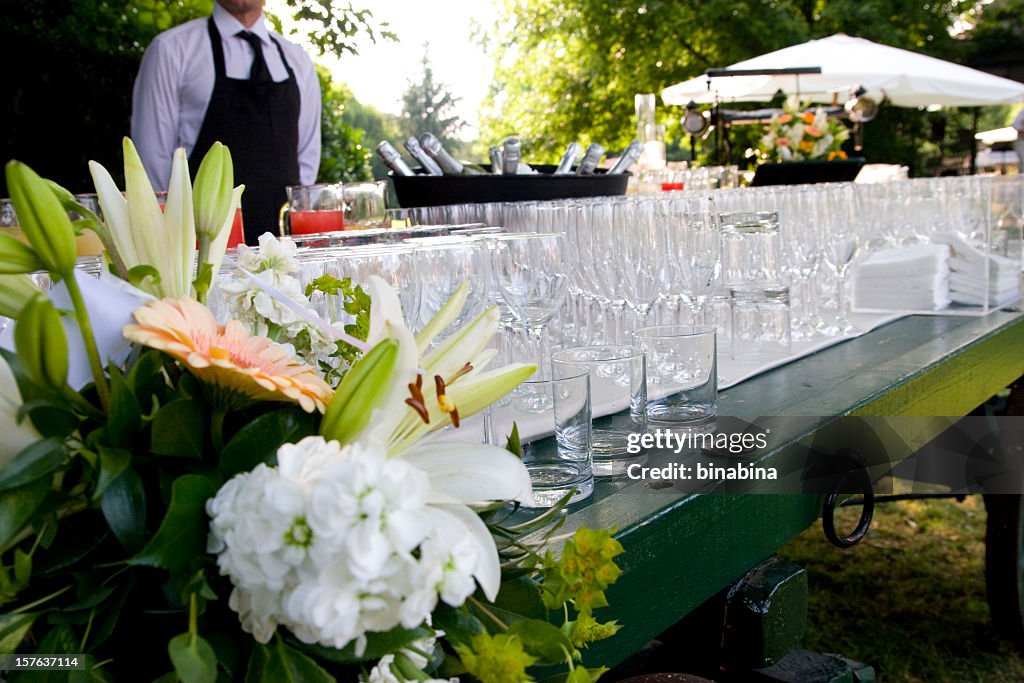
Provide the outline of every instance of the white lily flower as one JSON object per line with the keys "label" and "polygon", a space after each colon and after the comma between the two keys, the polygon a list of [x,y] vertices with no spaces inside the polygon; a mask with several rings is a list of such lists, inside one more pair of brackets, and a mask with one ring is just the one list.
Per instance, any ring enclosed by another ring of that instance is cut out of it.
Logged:
{"label": "white lily flower", "polygon": [[4,358],[0,355],[0,422],[2,426],[0,430],[0,472],[24,448],[42,438],[28,418],[18,421],[18,412],[22,404],[22,398],[14,376],[10,367]]}
{"label": "white lily flower", "polygon": [[393,339],[399,343],[399,354],[387,396],[371,422],[373,436],[386,444],[390,454],[395,455],[407,449],[428,433],[473,415],[511,391],[535,371],[535,365],[515,363],[490,372],[482,372],[495,353],[485,348],[497,331],[498,313],[496,308],[489,309],[444,341],[440,346],[418,359],[418,352],[424,348],[459,315],[466,300],[468,285],[461,286],[418,337],[414,337],[404,322],[397,293],[381,278],[373,276],[368,284],[371,301],[370,322],[367,343],[374,346],[385,339]]}
{"label": "white lily flower", "polygon": [[179,298],[189,296],[193,275],[196,238],[192,188],[184,149],[178,149],[173,156],[171,177],[164,210],[160,206],[136,149],[130,139],[124,138],[125,196],[121,195],[110,175],[100,164],[90,161],[90,167],[102,211],[114,245],[128,269],[142,265],[152,266],[160,275],[159,283],[147,278],[140,287],[154,296]]}

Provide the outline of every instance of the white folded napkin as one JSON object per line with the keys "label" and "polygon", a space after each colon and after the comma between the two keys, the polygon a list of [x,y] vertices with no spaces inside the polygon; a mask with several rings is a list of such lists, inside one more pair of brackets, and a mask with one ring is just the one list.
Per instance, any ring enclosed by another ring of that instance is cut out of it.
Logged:
{"label": "white folded napkin", "polygon": [[872,253],[857,265],[854,280],[854,300],[857,308],[880,310],[939,310],[948,306],[951,302],[949,295],[949,282],[950,272],[948,264],[951,252],[947,245],[931,244],[921,244],[880,250]]}

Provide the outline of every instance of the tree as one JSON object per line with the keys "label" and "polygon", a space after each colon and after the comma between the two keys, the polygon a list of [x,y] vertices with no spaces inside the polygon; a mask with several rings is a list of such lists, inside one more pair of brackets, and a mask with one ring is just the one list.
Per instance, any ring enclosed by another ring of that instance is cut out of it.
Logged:
{"label": "tree", "polygon": [[436,82],[429,60],[429,43],[424,48],[424,54],[422,60],[422,75],[418,82],[409,82],[402,99],[403,103],[400,125],[403,136],[418,136],[424,133],[432,133],[443,140],[452,140],[465,124],[455,113],[455,108],[459,99],[453,95],[445,84]]}
{"label": "tree", "polygon": [[[482,118],[483,139],[496,139],[512,129],[520,134],[532,160],[555,160],[570,140],[601,142],[608,150],[622,150],[635,135],[634,94],[659,91],[672,84],[695,76],[710,67],[722,67],[772,50],[841,31],[950,60],[959,57],[958,44],[947,31],[970,4],[962,0],[939,0],[930,4],[907,0],[762,0],[740,3],[729,0],[580,0],[569,7],[553,0],[506,0],[502,14],[486,43],[496,45],[496,75]],[[886,107],[884,116],[893,118],[892,126],[870,123],[869,140],[902,161],[914,155],[912,149],[891,150],[887,141],[875,140],[876,132],[890,136],[923,118],[919,112]],[[682,107],[660,112],[668,120],[670,136],[677,136]],[[918,139],[924,139],[924,123],[914,124]]]}
{"label": "tree", "polygon": [[[352,127],[363,131],[363,145],[368,148],[375,148],[376,144],[383,140],[388,140],[397,145],[401,135],[399,117],[381,112],[371,106],[352,99],[345,108],[341,118]],[[371,153],[370,160],[373,178],[383,179],[387,178],[388,169],[375,153]]]}
{"label": "tree", "polygon": [[[4,96],[0,102],[0,145],[5,159],[18,158],[75,192],[91,192],[92,185],[86,162],[92,158],[113,171],[120,168],[121,137],[129,133],[132,87],[143,52],[157,33],[190,19],[208,16],[214,0],[76,0],[72,2],[25,2],[21,0],[0,0],[0,59],[5,66]],[[329,0],[287,0],[300,24],[297,33],[305,33],[321,52],[355,52],[357,35],[367,34],[373,39],[395,39],[385,24],[376,24],[369,12]],[[6,183],[0,177],[0,195],[6,195]],[[282,23],[272,16],[270,21],[279,27]]]}
{"label": "tree", "polygon": [[317,71],[321,86],[323,105],[321,112],[321,159],[318,176],[318,182],[333,183],[347,181],[369,180],[372,176],[370,161],[370,153],[363,141],[365,135],[364,131],[349,124],[345,119],[345,112],[350,103],[354,101],[351,91],[343,84],[332,81],[328,69],[318,66]]}

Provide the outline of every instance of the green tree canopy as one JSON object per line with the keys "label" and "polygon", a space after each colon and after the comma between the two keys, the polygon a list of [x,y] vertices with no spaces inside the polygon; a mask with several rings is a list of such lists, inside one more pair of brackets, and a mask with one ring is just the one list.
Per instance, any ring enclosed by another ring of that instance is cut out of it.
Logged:
{"label": "green tree canopy", "polygon": [[[5,159],[20,158],[41,173],[80,193],[92,190],[86,162],[93,158],[112,170],[120,168],[121,137],[129,133],[132,88],[142,54],[156,34],[183,22],[210,14],[214,0],[76,0],[72,2],[26,2],[22,0],[0,0],[0,58],[5,68],[5,96],[0,103],[0,144]],[[287,0],[299,24],[294,33],[307,36],[320,52],[355,53],[357,36],[368,35],[372,40],[396,38],[385,25],[375,22],[368,10],[356,10],[350,3],[331,0]],[[365,163],[365,155],[356,160],[330,160],[327,167]],[[336,111],[337,94],[325,89],[330,111]],[[7,195],[4,181],[0,177],[0,195]],[[270,17],[279,29],[279,18]]]}
{"label": "green tree canopy", "polygon": [[429,45],[425,45],[420,80],[416,82],[409,82],[402,98],[403,108],[400,120],[400,126],[403,137],[432,133],[442,140],[452,140],[466,124],[454,111],[459,99],[452,94],[447,85],[436,81],[429,61]]}
{"label": "green tree canopy", "polygon": [[[496,46],[496,76],[482,116],[483,139],[498,138],[510,131],[519,132],[532,160],[556,159],[568,141],[599,142],[611,150],[622,150],[635,135],[634,94],[661,91],[664,87],[701,74],[708,67],[721,67],[777,49],[842,31],[887,44],[959,61],[959,44],[947,31],[971,4],[964,0],[939,0],[930,4],[908,0],[757,0],[745,2],[730,0],[580,0],[571,4],[551,0],[505,0],[501,17],[486,42]],[[885,108],[892,122],[873,122],[867,135],[902,133],[919,114]],[[662,109],[661,118],[670,125],[670,137],[677,136],[681,108]],[[908,151],[880,147],[896,158]]]}

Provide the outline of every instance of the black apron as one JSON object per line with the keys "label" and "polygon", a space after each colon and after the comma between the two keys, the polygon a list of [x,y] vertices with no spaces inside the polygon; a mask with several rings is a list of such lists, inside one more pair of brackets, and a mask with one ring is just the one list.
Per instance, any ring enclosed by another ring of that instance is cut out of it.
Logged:
{"label": "black apron", "polygon": [[214,142],[219,141],[230,149],[234,167],[235,185],[243,184],[242,209],[246,244],[255,245],[260,235],[268,231],[278,235],[278,213],[286,198],[285,186],[300,184],[298,156],[298,125],[300,109],[300,94],[294,73],[286,60],[280,44],[271,36],[289,76],[282,82],[254,83],[246,79],[230,79],[226,75],[220,34],[211,17],[207,24],[214,58],[215,84],[196,143],[190,155],[190,169],[194,178],[202,159]]}

